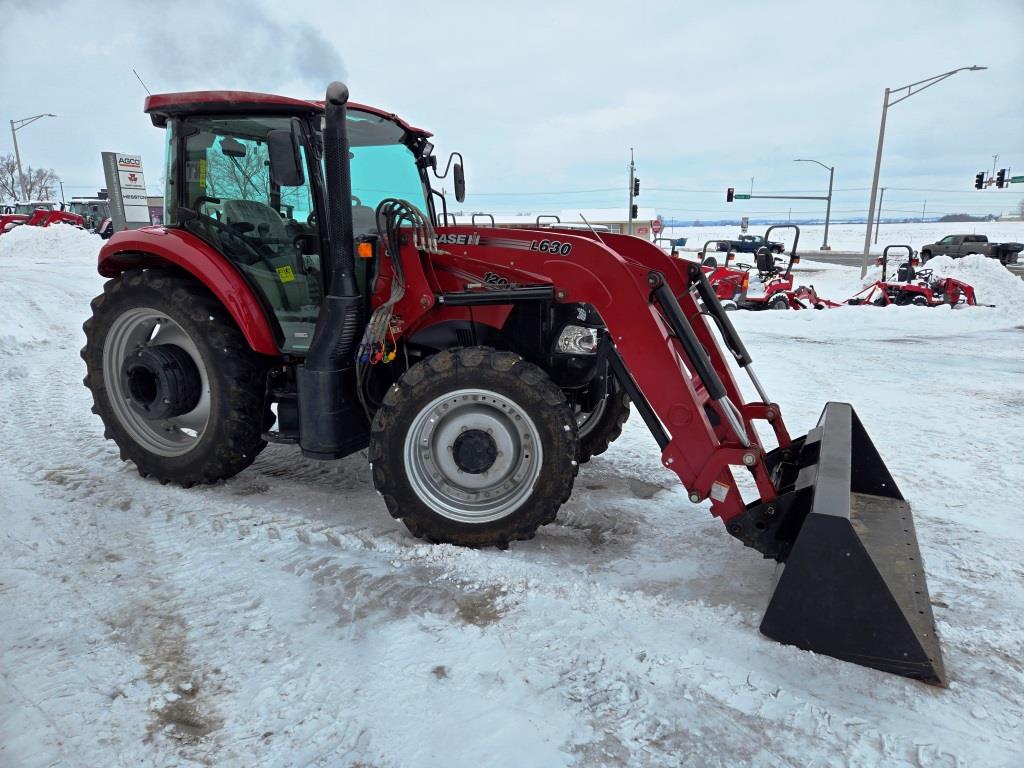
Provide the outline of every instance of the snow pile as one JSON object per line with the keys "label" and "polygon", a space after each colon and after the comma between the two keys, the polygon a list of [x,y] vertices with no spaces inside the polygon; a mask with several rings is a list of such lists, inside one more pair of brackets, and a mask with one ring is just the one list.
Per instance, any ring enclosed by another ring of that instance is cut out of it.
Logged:
{"label": "snow pile", "polygon": [[1024,311],[1024,281],[1010,272],[995,259],[979,255],[972,255],[957,259],[953,259],[947,256],[934,257],[926,263],[925,268],[932,268],[934,276],[955,278],[974,287],[978,302]]}
{"label": "snow pile", "polygon": [[[100,292],[103,280],[96,271],[97,255],[103,241],[96,235],[69,225],[56,225],[47,228],[20,226],[0,236],[0,361],[6,356],[22,356],[28,347],[50,344],[67,336],[67,328],[78,329],[89,313],[88,299]],[[10,361],[0,362],[0,378],[23,369]]]}
{"label": "snow pile", "polygon": [[44,261],[64,261],[95,260],[103,241],[99,236],[70,225],[55,225],[48,227],[32,227],[22,225],[0,236],[0,260],[17,257],[19,262],[38,263]]}

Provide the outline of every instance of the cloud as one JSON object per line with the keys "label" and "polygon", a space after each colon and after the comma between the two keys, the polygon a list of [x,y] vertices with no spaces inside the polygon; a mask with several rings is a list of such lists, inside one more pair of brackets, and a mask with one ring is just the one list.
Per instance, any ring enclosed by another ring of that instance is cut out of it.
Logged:
{"label": "cloud", "polygon": [[[299,84],[321,90],[326,80],[346,78],[346,69],[339,51],[317,28],[300,16],[277,18],[257,4],[229,4],[209,3],[200,5],[195,22],[178,27],[172,25],[143,27],[143,50],[148,51],[150,87],[169,90],[200,88],[259,90],[275,91]],[[176,9],[170,17],[178,18]]]}

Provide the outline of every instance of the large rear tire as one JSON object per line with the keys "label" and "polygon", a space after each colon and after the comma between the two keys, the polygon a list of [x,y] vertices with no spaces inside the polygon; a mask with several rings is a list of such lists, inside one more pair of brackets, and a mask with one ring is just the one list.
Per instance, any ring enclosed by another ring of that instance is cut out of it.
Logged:
{"label": "large rear tire", "polygon": [[573,416],[566,399],[543,370],[512,353],[484,347],[471,347],[442,351],[413,366],[388,391],[374,419],[369,450],[374,485],[382,495],[392,516],[402,521],[414,536],[435,542],[475,547],[506,547],[510,541],[532,538],[539,527],[554,521],[559,506],[568,499],[578,467],[579,444]]}
{"label": "large rear tire", "polygon": [[86,346],[80,352],[88,370],[83,383],[93,392],[93,410],[104,423],[104,436],[119,445],[121,460],[134,462],[140,474],[187,487],[228,478],[250,465],[266,444],[261,438],[265,414],[266,362],[250,347],[220,302],[194,279],[164,270],[131,270],[105,284],[103,293],[92,301],[93,316],[84,323]]}

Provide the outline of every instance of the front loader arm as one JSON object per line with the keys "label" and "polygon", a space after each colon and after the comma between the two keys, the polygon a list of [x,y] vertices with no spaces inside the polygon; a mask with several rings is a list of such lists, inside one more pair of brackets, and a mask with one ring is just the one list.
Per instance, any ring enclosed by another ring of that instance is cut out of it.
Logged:
{"label": "front loader arm", "polygon": [[[589,304],[598,311],[607,329],[606,354],[662,449],[662,463],[677,474],[694,502],[710,498],[713,514],[727,521],[745,512],[745,505],[729,466],[750,468],[764,503],[777,497],[764,450],[751,421],[757,417],[772,422],[782,445],[789,442],[776,405],[767,402],[745,403],[722,350],[694,293],[699,292],[706,311],[711,302],[720,309],[699,267],[665,256],[660,250],[635,238],[611,237],[594,238],[550,230],[503,230],[450,227],[437,230],[444,240],[461,240],[461,244],[445,246],[451,256],[489,265],[496,272],[534,278],[539,285],[519,285],[524,296],[540,287],[549,287],[552,301]],[[429,257],[407,244],[400,253],[407,282],[418,289],[408,292],[396,309],[408,326],[447,300],[431,277]],[[750,360],[727,318],[723,333],[739,363]]]}

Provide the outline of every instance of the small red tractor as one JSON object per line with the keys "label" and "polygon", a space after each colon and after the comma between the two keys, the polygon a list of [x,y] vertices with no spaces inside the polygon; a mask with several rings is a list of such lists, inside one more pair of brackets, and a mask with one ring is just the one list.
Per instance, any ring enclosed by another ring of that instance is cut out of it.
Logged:
{"label": "small red tractor", "polygon": [[[890,245],[885,247],[878,263],[882,268],[881,279],[864,288],[844,303],[851,305],[863,305],[886,306],[892,305],[937,306],[945,305],[956,306],[960,304],[977,305],[974,288],[968,284],[953,278],[933,277],[932,269],[915,269],[920,262],[914,250],[910,245]],[[898,267],[895,281],[887,280],[889,252],[895,249],[906,249],[908,259]]]}
{"label": "small red tractor", "polygon": [[[792,266],[800,261],[797,251],[800,232],[798,225],[770,225],[763,239],[766,243],[770,234],[775,229],[790,228],[795,231],[793,243],[785,270],[780,269],[779,264],[781,260],[764,246],[755,253],[755,264],[733,263],[734,251],[726,252],[725,265],[719,266],[712,256],[704,259],[705,271],[716,294],[727,309],[745,309],[752,310],[802,308],[795,298],[793,289]],[[750,290],[751,282],[749,273],[756,268],[760,291],[752,294]],[[705,254],[712,243],[717,243],[719,247],[728,241],[708,240],[700,254]]]}
{"label": "small red tractor", "polygon": [[[100,250],[98,271],[109,279],[85,323],[85,380],[106,433],[143,476],[187,486],[224,480],[248,467],[268,441],[296,444],[304,456],[330,461],[367,449],[374,483],[389,513],[425,540],[484,548],[531,538],[570,497],[579,466],[619,436],[631,403],[659,446],[663,465],[678,476],[693,504],[706,503],[736,540],[783,565],[760,631],[778,641],[931,683],[944,684],[944,671],[910,508],[850,404],[829,402],[811,432],[794,438],[752,368],[750,356],[699,265],[673,258],[642,238],[554,226],[501,229],[447,224],[446,201],[430,177],[451,178],[457,201],[466,198],[461,155],[453,154],[440,173],[429,133],[382,109],[348,103],[348,88],[332,82],[324,102],[230,90],[149,95],[145,111],[168,133],[166,223],[117,233]],[[747,400],[736,377],[746,373],[758,397]],[[775,446],[763,443],[754,422],[766,422]]]}

